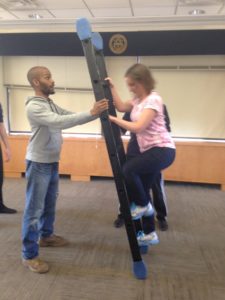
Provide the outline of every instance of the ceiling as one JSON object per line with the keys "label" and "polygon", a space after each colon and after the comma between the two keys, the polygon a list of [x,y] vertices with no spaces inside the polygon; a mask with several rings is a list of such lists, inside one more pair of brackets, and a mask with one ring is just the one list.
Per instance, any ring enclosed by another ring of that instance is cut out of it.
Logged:
{"label": "ceiling", "polygon": [[0,32],[37,31],[70,31],[74,30],[74,24],[77,18],[84,17],[88,18],[94,27],[101,31],[115,31],[178,29],[206,29],[210,28],[225,29],[225,0],[0,0]]}

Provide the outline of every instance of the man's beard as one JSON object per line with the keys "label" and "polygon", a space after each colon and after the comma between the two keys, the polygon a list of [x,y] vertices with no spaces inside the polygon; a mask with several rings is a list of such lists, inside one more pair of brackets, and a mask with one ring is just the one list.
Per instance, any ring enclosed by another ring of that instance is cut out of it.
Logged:
{"label": "man's beard", "polygon": [[55,94],[55,92],[54,88],[50,88],[45,86],[42,86],[42,90],[41,88],[43,94],[47,96],[50,95]]}

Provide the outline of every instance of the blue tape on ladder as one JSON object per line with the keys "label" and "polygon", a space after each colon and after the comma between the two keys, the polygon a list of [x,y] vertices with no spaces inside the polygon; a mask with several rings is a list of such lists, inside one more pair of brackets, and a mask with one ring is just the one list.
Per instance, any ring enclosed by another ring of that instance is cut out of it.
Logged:
{"label": "blue tape on ladder", "polygon": [[137,261],[139,262],[134,262],[133,265],[133,272],[137,279],[143,280],[146,279],[148,274],[146,266],[144,262],[142,261]]}
{"label": "blue tape on ladder", "polygon": [[80,40],[82,41],[88,39],[90,39],[92,34],[91,30],[91,26],[89,21],[85,18],[81,18],[76,21],[76,27],[77,33],[79,37]]}
{"label": "blue tape on ladder", "polygon": [[103,50],[103,40],[101,36],[98,32],[93,32],[92,35],[91,40],[92,38],[92,43],[96,50]]}

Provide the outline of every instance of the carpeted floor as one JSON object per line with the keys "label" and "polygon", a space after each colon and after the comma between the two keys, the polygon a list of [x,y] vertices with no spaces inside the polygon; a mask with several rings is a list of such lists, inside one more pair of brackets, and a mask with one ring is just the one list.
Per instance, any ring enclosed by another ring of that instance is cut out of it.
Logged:
{"label": "carpeted floor", "polygon": [[5,204],[19,210],[16,215],[0,215],[0,300],[124,300],[225,300],[225,192],[220,191],[218,186],[165,183],[169,209],[169,229],[166,233],[158,231],[160,239],[160,244],[151,248],[148,254],[142,256],[148,268],[149,275],[147,279],[143,281],[137,280],[132,273],[132,261],[127,240],[125,228],[115,229],[112,225],[117,213],[118,202],[114,182],[110,179],[94,179],[90,182],[72,182],[66,178],[60,178],[60,195],[58,200],[56,224],[56,233],[67,237],[71,242],[68,247],[60,248],[42,248],[39,255],[50,263],[51,268],[49,273],[40,275],[32,273],[21,264],[21,244],[20,240],[21,222],[24,204],[25,186],[25,179],[5,179],[4,188]]}

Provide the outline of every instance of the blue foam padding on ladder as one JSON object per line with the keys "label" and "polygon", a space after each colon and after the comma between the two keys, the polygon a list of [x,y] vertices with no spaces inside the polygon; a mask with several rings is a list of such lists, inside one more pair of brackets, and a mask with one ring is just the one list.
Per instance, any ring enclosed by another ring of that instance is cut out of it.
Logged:
{"label": "blue foam padding on ladder", "polygon": [[80,40],[82,41],[88,39],[90,39],[92,35],[90,22],[85,18],[81,18],[76,21],[76,27],[77,33],[79,37]]}
{"label": "blue foam padding on ladder", "polygon": [[137,279],[143,280],[146,279],[148,274],[146,266],[144,262],[142,261],[137,261],[139,262],[134,262],[133,265],[133,272]]}
{"label": "blue foam padding on ladder", "polygon": [[93,32],[92,35],[92,43],[96,50],[103,50],[103,40],[101,36],[98,32]]}

